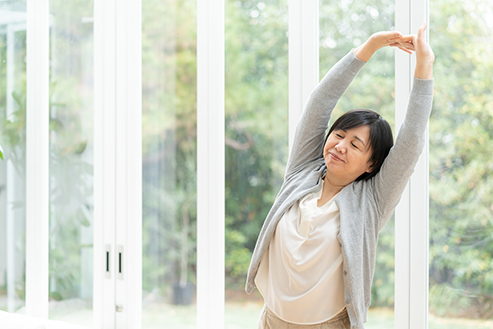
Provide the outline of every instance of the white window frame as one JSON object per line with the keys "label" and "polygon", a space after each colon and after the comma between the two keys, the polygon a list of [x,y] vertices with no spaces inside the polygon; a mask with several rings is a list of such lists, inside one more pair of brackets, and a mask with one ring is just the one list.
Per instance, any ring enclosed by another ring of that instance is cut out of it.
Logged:
{"label": "white window frame", "polygon": [[[425,134],[425,147],[398,206],[395,213],[395,328],[428,328],[429,255],[429,141],[428,127]],[[408,100],[412,85],[416,63],[415,58],[401,52],[396,52],[395,63],[396,68],[395,105],[395,116],[396,128],[400,128],[404,118]],[[396,0],[395,9],[396,30],[406,34],[416,33],[423,22],[427,23],[426,37],[429,41],[429,4],[427,0]]]}
{"label": "white window frame", "polygon": [[197,328],[224,328],[225,262],[225,139],[224,113],[225,77],[224,18],[225,4],[224,0],[197,0]]}
{"label": "white window frame", "polygon": [[[116,177],[115,173],[116,161],[116,88],[115,83],[116,37],[116,0],[96,1],[94,3],[94,202],[93,223],[94,227],[93,240],[93,328],[115,328],[115,286],[114,282],[116,265],[115,259],[116,195]],[[106,252],[108,252],[109,266],[106,272]]]}
{"label": "white window frame", "polygon": [[48,283],[49,271],[48,257],[49,253],[48,234],[49,220],[49,66],[49,0],[27,0],[26,45],[26,80],[27,97],[26,112],[26,266],[26,315],[48,318],[48,305],[49,287]]}
{"label": "white window frame", "polygon": [[[95,0],[94,5],[94,191],[94,261],[93,324],[94,328],[140,328],[142,321],[142,131],[142,87],[141,0]],[[110,272],[106,272],[106,256],[108,252]]]}
{"label": "white window frame", "polygon": [[291,150],[295,132],[296,125],[304,107],[310,95],[317,85],[319,80],[319,0],[289,0],[288,4],[289,20],[289,66],[288,70],[289,74],[289,149]]}

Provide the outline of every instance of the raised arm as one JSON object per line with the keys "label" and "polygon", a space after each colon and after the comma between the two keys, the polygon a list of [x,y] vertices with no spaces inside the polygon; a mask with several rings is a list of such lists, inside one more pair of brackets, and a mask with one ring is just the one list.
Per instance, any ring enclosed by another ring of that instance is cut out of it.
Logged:
{"label": "raised arm", "polygon": [[[332,68],[325,76],[312,93],[308,101],[297,125],[295,135],[286,170],[286,177],[295,172],[302,166],[318,159],[323,159],[322,151],[325,134],[333,110],[338,101],[360,70],[373,54],[377,50],[383,47],[398,44],[396,40],[400,40],[403,36],[398,32],[380,32],[374,34],[363,44],[348,54],[337,63]],[[405,48],[409,45],[399,45],[401,49],[410,52]]]}
{"label": "raised arm", "polygon": [[425,38],[426,23],[422,25],[417,34],[403,37],[401,41],[410,49],[415,50],[417,63],[414,77],[412,90],[409,99],[406,115],[397,137],[396,142],[383,164],[379,172],[372,181],[375,196],[383,221],[379,223],[379,229],[383,228],[396,206],[422,152],[425,141],[425,132],[432,107],[433,93],[433,73],[434,53]]}
{"label": "raised arm", "polygon": [[354,56],[353,52],[350,52],[335,64],[324,77],[311,94],[305,107],[297,124],[293,143],[286,170],[286,177],[295,172],[302,166],[319,158],[323,158],[322,153],[324,137],[332,112],[341,96],[342,96],[365,63]]}

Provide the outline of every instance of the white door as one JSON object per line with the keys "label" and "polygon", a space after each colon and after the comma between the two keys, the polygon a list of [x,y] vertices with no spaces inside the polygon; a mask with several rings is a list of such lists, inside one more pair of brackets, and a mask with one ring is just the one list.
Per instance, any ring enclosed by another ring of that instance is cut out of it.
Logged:
{"label": "white door", "polygon": [[140,0],[116,1],[98,1],[94,2],[94,84],[95,165],[94,178],[95,182],[94,229],[94,328],[140,328],[141,320],[141,251],[142,203],[141,136],[141,38]]}

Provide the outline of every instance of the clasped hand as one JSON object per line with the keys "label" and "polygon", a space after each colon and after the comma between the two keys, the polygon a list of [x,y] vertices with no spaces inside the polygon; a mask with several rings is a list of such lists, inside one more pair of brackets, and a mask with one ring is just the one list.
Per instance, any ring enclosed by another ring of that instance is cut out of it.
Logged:
{"label": "clasped hand", "polygon": [[387,46],[396,47],[405,52],[411,54],[414,52],[416,53],[416,66],[415,77],[423,79],[433,79],[432,70],[435,57],[433,52],[425,37],[426,23],[423,23],[416,34],[407,35],[403,35],[399,32],[391,31],[384,31],[373,34],[366,42],[354,50],[354,53],[357,58],[363,61],[367,62],[376,51]]}

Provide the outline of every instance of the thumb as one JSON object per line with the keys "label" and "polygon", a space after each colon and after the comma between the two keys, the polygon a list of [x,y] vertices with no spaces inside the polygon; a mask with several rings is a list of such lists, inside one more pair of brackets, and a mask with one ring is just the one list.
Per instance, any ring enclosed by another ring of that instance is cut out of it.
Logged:
{"label": "thumb", "polygon": [[424,38],[425,36],[425,34],[424,34],[427,27],[427,25],[425,21],[419,29],[418,32],[418,37],[420,38]]}

